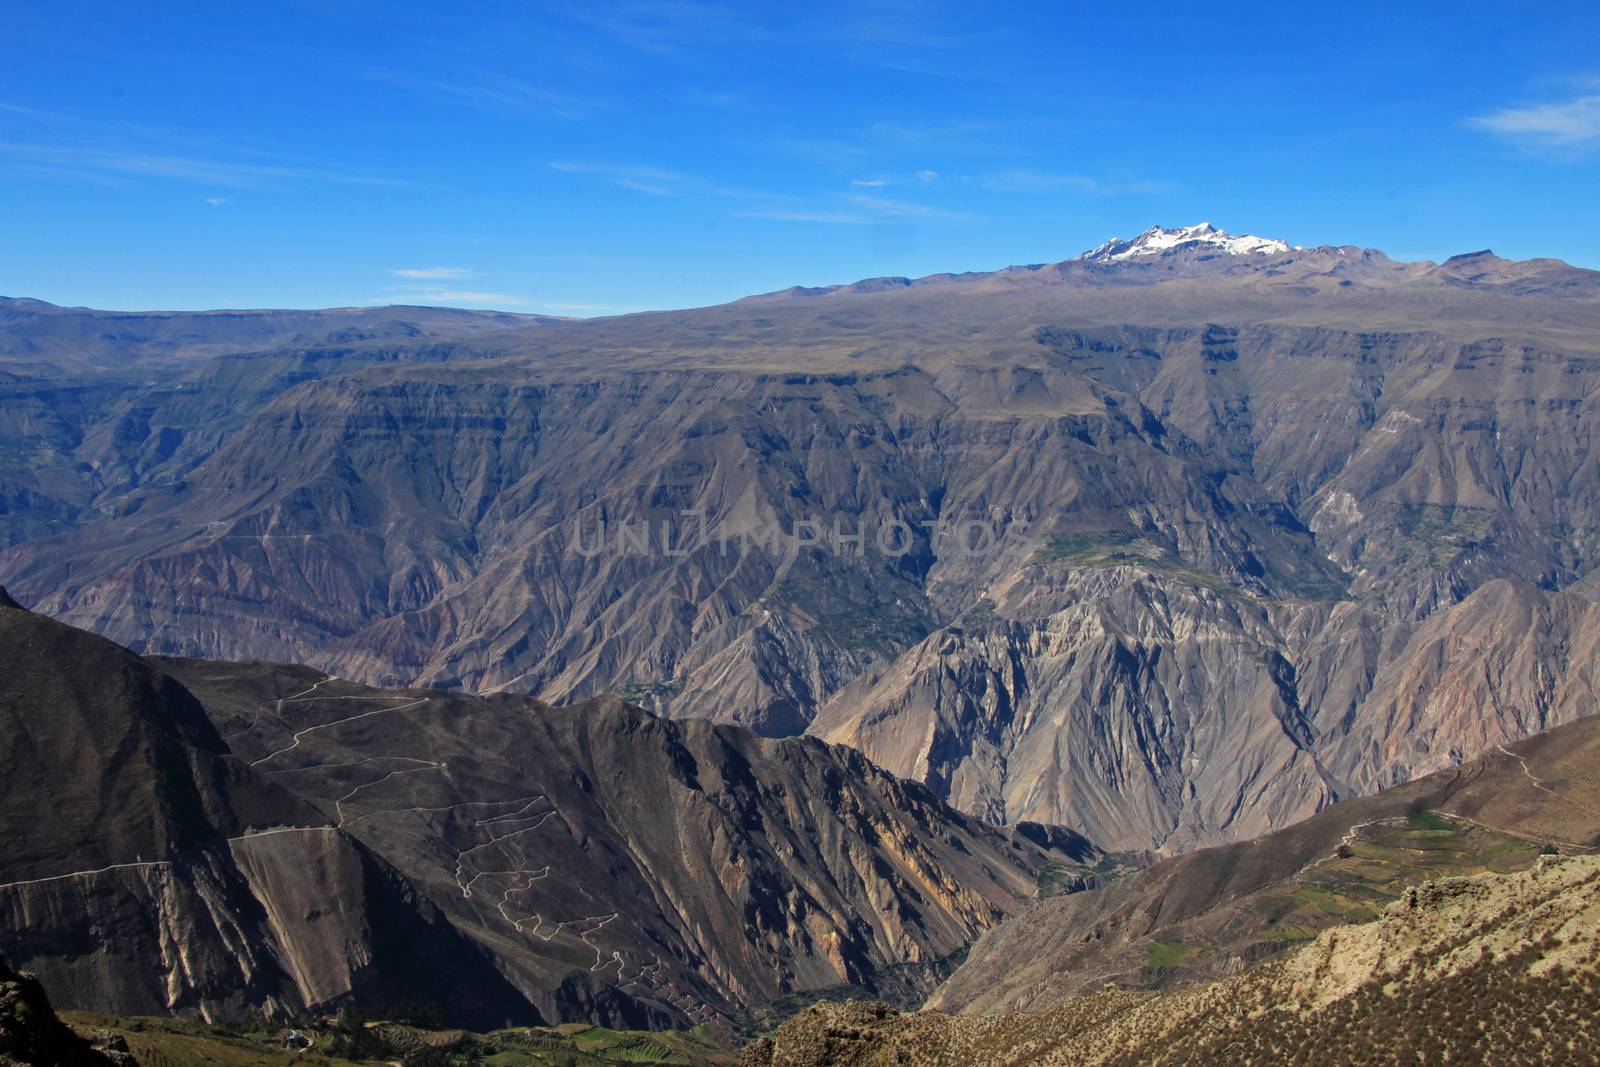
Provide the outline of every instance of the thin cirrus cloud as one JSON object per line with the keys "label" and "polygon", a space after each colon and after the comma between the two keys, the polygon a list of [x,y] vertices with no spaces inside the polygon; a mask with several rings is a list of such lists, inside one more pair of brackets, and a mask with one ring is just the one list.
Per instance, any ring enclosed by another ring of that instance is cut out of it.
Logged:
{"label": "thin cirrus cloud", "polygon": [[681,194],[698,183],[692,177],[668,169],[645,165],[623,165],[556,160],[549,163],[551,169],[568,174],[590,176],[612,185],[653,196],[666,197]]}
{"label": "thin cirrus cloud", "polygon": [[767,209],[746,209],[733,212],[736,217],[770,221],[836,225],[873,225],[882,223],[889,220],[859,211],[838,211],[771,208]]}
{"label": "thin cirrus cloud", "polygon": [[[374,187],[419,188],[415,182],[284,156],[210,138],[198,139],[179,132],[133,123],[87,118],[0,101],[0,167],[16,172],[116,185],[138,180],[174,181],[228,188],[263,188],[312,183]],[[205,201],[215,208],[228,199],[217,195]]]}
{"label": "thin cirrus cloud", "polygon": [[696,2],[662,2],[648,0],[644,2],[576,7],[568,15],[617,42],[643,51],[664,55],[678,52],[696,45],[746,43],[771,37],[772,33],[749,14],[736,8]]}
{"label": "thin cirrus cloud", "polygon": [[[859,179],[850,183],[858,192],[842,196],[811,198],[720,185],[698,177],[657,166],[556,160],[548,164],[551,169],[564,173],[592,178],[606,184],[657,197],[688,197],[725,206],[734,217],[776,221],[844,225],[870,225],[912,221],[935,222],[972,222],[971,215],[928,205],[867,194],[865,190],[888,186],[885,179]],[[939,179],[933,171],[917,172],[917,180],[925,185]]]}
{"label": "thin cirrus cloud", "polygon": [[976,221],[973,215],[929,205],[858,193],[817,204],[780,203],[768,206],[754,206],[734,211],[734,216],[771,221],[833,225],[859,225],[863,226],[918,222],[937,223],[964,223]]}
{"label": "thin cirrus cloud", "polygon": [[541,301],[518,294],[494,291],[452,288],[443,286],[407,285],[386,287],[383,295],[371,303],[437,306],[449,305],[480,309],[515,309],[523,313],[597,315],[622,314],[645,310],[643,306]]}
{"label": "thin cirrus cloud", "polygon": [[433,298],[445,303],[463,303],[490,306],[506,305],[523,306],[531,302],[527,299],[513,294],[474,290],[439,290],[432,293]]}
{"label": "thin cirrus cloud", "polygon": [[0,141],[0,163],[19,165],[31,171],[69,177],[166,180],[233,188],[261,188],[288,183],[327,183],[356,186],[416,188],[415,183],[399,179],[289,163],[223,160],[139,149],[106,148],[79,144]]}
{"label": "thin cirrus cloud", "polygon": [[[1575,152],[1600,147],[1600,90],[1549,103],[1507,108],[1467,119],[1468,126],[1499,136],[1526,150],[1536,152]],[[1590,82],[1591,88],[1600,89],[1600,82]]]}
{"label": "thin cirrus cloud", "polygon": [[378,69],[355,71],[360,77],[433,99],[477,108],[563,119],[581,119],[607,107],[606,102],[595,98],[548,89],[541,86],[505,77],[470,79],[427,78]]}
{"label": "thin cirrus cloud", "polygon": [[966,213],[936,207],[924,204],[864,194],[852,194],[847,199],[857,206],[887,221],[915,219],[928,221],[963,222],[972,221],[972,217]]}
{"label": "thin cirrus cloud", "polygon": [[1171,192],[1173,187],[1169,182],[1144,180],[1136,181],[1111,181],[1079,174],[1042,172],[1028,169],[1010,169],[982,176],[974,183],[990,192],[1013,194],[1042,195],[1075,193],[1092,196],[1106,196]]}
{"label": "thin cirrus cloud", "polygon": [[461,279],[472,277],[475,272],[464,268],[454,267],[429,267],[425,268],[402,268],[394,269],[389,272],[392,276],[414,280],[434,280]]}

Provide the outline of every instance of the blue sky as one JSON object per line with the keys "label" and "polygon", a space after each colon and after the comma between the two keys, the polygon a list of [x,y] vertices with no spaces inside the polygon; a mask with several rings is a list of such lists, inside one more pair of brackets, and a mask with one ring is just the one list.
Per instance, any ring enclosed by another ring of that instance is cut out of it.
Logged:
{"label": "blue sky", "polygon": [[725,5],[709,2],[418,5],[406,3],[88,4],[10,0],[0,6],[0,293],[106,308],[159,308],[435,303],[581,315],[705,304],[786,286],[1061,260],[1110,236],[1201,221],[1305,244],[1355,242],[1405,258],[1436,258],[1479,248],[1600,266],[1600,6],[1592,3],[1220,4],[898,4]]}

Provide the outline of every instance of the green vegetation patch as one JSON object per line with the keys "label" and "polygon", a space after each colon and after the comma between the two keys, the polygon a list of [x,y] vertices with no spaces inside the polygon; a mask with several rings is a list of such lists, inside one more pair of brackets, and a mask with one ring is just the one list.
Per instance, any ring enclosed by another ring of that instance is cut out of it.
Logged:
{"label": "green vegetation patch", "polygon": [[1539,844],[1490,831],[1434,811],[1426,811],[1365,827],[1360,835],[1302,873],[1295,881],[1271,889],[1251,899],[1247,907],[1267,920],[1243,951],[1246,956],[1271,955],[1312,937],[1329,926],[1365,922],[1378,918],[1407,888],[1425,880],[1474,875],[1487,872],[1507,873],[1528,868],[1538,859]]}
{"label": "green vegetation patch", "polygon": [[686,679],[680,676],[669,679],[633,682],[623,686],[614,691],[613,695],[627,702],[641,705],[653,703],[658,700],[669,699],[681,693],[686,684]]}
{"label": "green vegetation patch", "polygon": [[1462,829],[1460,824],[1434,811],[1425,811],[1411,817],[1407,823],[1407,831],[1446,831],[1457,834]]}
{"label": "green vegetation patch", "polygon": [[777,597],[814,620],[814,628],[840,647],[851,651],[897,652],[928,636],[937,622],[921,588],[906,576],[857,570],[811,571],[791,575],[776,586]]}
{"label": "green vegetation patch", "polygon": [[1180,967],[1193,951],[1193,947],[1181,941],[1157,941],[1152,942],[1147,948],[1145,964],[1148,968],[1154,970],[1168,970]]}
{"label": "green vegetation patch", "polygon": [[[583,1024],[505,1029],[482,1035],[460,1030],[434,1030],[349,1016],[280,1026],[252,1022],[226,1028],[184,1019],[123,1017],[85,1013],[62,1013],[68,1023],[81,1030],[108,1030],[123,1036],[140,1067],[367,1067],[397,1063],[405,1067],[598,1067],[620,1064],[647,1064],[722,1067],[738,1062],[732,1039],[707,1027],[655,1032],[615,1030]],[[311,1038],[310,1049],[290,1049],[286,1039],[293,1029]]]}
{"label": "green vegetation patch", "polygon": [[1036,887],[1041,898],[1065,895],[1087,889],[1092,884],[1094,888],[1101,888],[1127,875],[1138,871],[1142,866],[1131,857],[1123,854],[1107,853],[1100,856],[1093,865],[1069,862],[1054,862],[1046,864],[1036,876]]}
{"label": "green vegetation patch", "polygon": [[1402,505],[1396,512],[1395,523],[1400,538],[1416,546],[1427,548],[1431,565],[1437,567],[1447,566],[1466,552],[1484,545],[1491,537],[1496,512],[1486,508],[1424,504]]}
{"label": "green vegetation patch", "polygon": [[1176,558],[1176,553],[1144,534],[1133,531],[1112,530],[1108,531],[1076,532],[1052,536],[1035,554],[1033,562],[1046,563],[1062,562],[1085,567],[1105,567],[1131,564],[1148,565],[1154,562]]}
{"label": "green vegetation patch", "polygon": [[1051,536],[1028,562],[1041,565],[1063,565],[1085,569],[1103,569],[1121,566],[1135,567],[1224,595],[1245,596],[1245,591],[1217,574],[1199,569],[1179,555],[1173,547],[1142,533],[1124,530],[1077,532]]}

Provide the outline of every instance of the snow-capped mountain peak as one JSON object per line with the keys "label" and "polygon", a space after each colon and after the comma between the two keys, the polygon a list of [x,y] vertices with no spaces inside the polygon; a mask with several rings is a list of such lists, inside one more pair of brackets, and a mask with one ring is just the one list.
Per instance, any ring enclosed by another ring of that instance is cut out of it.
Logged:
{"label": "snow-capped mountain peak", "polygon": [[1196,225],[1171,229],[1154,225],[1131,240],[1113,238],[1082,254],[1078,259],[1088,261],[1112,262],[1182,250],[1192,250],[1221,255],[1270,255],[1290,251],[1292,246],[1280,239],[1264,238],[1252,235],[1231,235],[1206,221]]}

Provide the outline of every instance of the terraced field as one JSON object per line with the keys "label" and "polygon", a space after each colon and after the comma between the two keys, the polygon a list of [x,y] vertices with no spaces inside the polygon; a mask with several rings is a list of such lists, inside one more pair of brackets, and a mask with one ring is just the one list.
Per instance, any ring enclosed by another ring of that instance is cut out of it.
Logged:
{"label": "terraced field", "polygon": [[[68,1011],[62,1018],[80,1032],[108,1031],[123,1038],[140,1067],[350,1067],[377,1064],[393,1067],[604,1067],[617,1064],[717,1067],[738,1062],[725,1036],[703,1028],[653,1032],[616,1030],[584,1024],[509,1029],[480,1034],[456,1029],[438,1030],[387,1022],[326,1019],[296,1027],[215,1026],[195,1021],[169,1018],[125,1017]],[[311,1046],[297,1049],[287,1043],[291,1033],[303,1034]]]}

